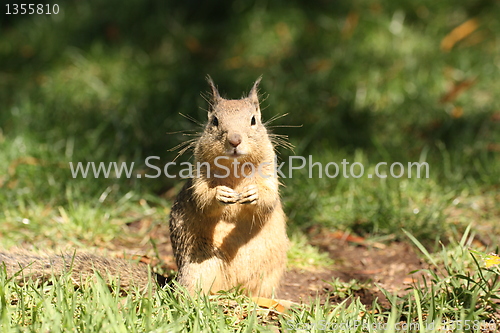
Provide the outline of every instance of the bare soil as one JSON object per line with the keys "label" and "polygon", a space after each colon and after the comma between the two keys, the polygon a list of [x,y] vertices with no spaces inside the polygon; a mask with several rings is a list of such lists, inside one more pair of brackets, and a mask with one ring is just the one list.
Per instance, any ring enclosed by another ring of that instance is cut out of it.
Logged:
{"label": "bare soil", "polygon": [[[361,288],[354,291],[354,296],[358,296],[361,302],[369,306],[376,300],[382,307],[389,307],[389,302],[382,292],[381,287],[391,294],[403,295],[406,290],[422,272],[410,273],[427,267],[421,260],[414,249],[410,244],[400,242],[380,243],[371,243],[359,237],[317,228],[310,235],[310,244],[326,252],[335,263],[330,267],[306,270],[291,269],[286,272],[277,298],[300,303],[309,302],[319,296],[321,301],[337,303],[343,301],[346,296],[341,294],[336,294],[334,288],[330,282],[337,278],[343,282],[358,281]],[[154,266],[158,266],[158,261],[150,258],[160,257],[160,267],[166,272],[176,269],[169,238],[168,225],[154,225],[151,220],[139,220],[128,225],[131,235],[147,235],[139,241],[136,237],[114,241],[114,250],[134,254],[146,254],[142,259]],[[157,254],[150,244],[152,239],[156,245]]]}

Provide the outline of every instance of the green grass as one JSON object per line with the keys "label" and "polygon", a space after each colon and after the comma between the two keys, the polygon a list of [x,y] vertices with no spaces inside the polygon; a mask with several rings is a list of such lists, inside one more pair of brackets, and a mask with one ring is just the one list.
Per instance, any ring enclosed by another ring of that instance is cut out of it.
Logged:
{"label": "green grass", "polygon": [[403,298],[386,293],[393,306],[389,309],[381,307],[375,300],[369,308],[352,295],[354,291],[367,287],[354,281],[347,283],[332,280],[332,294],[343,298],[348,297],[353,301],[336,304],[320,304],[318,300],[300,305],[295,305],[285,313],[261,308],[237,291],[211,296],[188,297],[182,287],[177,285],[155,291],[151,288],[144,292],[136,291],[123,295],[108,287],[102,278],[98,277],[79,289],[75,289],[67,277],[54,278],[50,284],[35,285],[32,281],[20,286],[7,279],[4,273],[0,274],[0,324],[3,332],[18,331],[35,332],[42,331],[61,332],[71,330],[82,332],[138,332],[161,331],[218,331],[227,332],[252,331],[273,332],[278,328],[288,331],[303,330],[313,332],[331,331],[372,332],[394,332],[398,331],[419,332],[418,327],[425,327],[427,332],[442,332],[445,328],[458,331],[477,332],[487,328],[494,332],[498,326],[498,307],[496,294],[500,285],[498,271],[486,270],[465,248],[467,235],[460,241],[432,256],[425,251],[431,263],[443,260],[443,264],[429,269],[430,278],[417,282]]}
{"label": "green grass", "polygon": [[[377,162],[428,162],[430,178],[307,178],[307,171],[297,171],[292,178],[283,179],[282,195],[293,245],[290,255],[291,268],[331,267],[331,260],[307,242],[306,230],[313,225],[349,232],[368,238],[408,241],[408,234],[430,254],[422,256],[440,268],[402,297],[389,296],[393,308],[370,312],[358,301],[338,305],[311,303],[280,317],[257,309],[243,297],[232,293],[211,298],[189,299],[170,289],[144,296],[133,294],[124,297],[109,292],[102,283],[74,291],[64,278],[47,287],[17,286],[3,279],[0,284],[1,324],[6,331],[161,331],[190,330],[267,331],[266,325],[294,328],[321,322],[338,323],[364,318],[370,322],[394,323],[433,320],[482,320],[499,309],[491,302],[498,288],[496,271],[485,271],[464,248],[477,246],[461,236],[473,234],[491,247],[479,251],[495,251],[500,233],[500,147],[500,51],[500,8],[492,1],[393,1],[319,2],[313,5],[300,2],[227,2],[219,5],[149,1],[67,1],[60,5],[62,15],[0,15],[0,246],[46,249],[105,247],[134,237],[144,239],[149,231],[166,223],[173,195],[183,183],[178,179],[72,178],[68,162],[134,162],[139,171],[153,173],[145,165],[146,156],[161,156],[160,165],[174,159],[176,153],[168,150],[187,138],[177,131],[193,130],[197,126],[178,114],[183,113],[203,122],[206,117],[200,91],[206,91],[205,74],[211,74],[224,96],[237,98],[250,89],[253,80],[263,73],[264,118],[289,113],[272,124],[274,132],[288,135],[295,151],[279,150],[283,161],[291,155],[312,156],[315,162],[363,162],[366,174],[373,173]],[[475,17],[479,27],[445,52],[439,43],[452,29]],[[128,229],[128,223],[149,220],[152,225],[136,234]],[[466,79],[475,83],[453,98],[444,98]]]}

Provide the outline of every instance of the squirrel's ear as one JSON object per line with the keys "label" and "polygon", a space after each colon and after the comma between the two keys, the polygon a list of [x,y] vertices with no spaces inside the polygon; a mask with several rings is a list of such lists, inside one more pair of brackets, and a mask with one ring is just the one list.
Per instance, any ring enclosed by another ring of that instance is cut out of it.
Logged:
{"label": "squirrel's ear", "polygon": [[262,77],[261,75],[255,82],[248,96],[252,101],[253,102],[257,104],[259,103],[258,98],[258,87],[261,81]]}
{"label": "squirrel's ear", "polygon": [[210,100],[211,107],[215,106],[221,98],[219,93],[210,75],[207,75],[206,78],[211,90],[211,102]]}

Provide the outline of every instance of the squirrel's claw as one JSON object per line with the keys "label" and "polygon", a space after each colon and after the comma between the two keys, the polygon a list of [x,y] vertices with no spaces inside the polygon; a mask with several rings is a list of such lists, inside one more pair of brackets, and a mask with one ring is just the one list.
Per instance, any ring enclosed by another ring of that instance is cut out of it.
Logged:
{"label": "squirrel's claw", "polygon": [[215,196],[217,201],[223,204],[232,204],[237,203],[240,199],[240,194],[235,191],[232,189],[226,186],[217,186],[216,189],[216,196]]}
{"label": "squirrel's claw", "polygon": [[244,188],[244,192],[241,193],[241,198],[238,203],[245,204],[256,204],[259,197],[258,193],[258,189],[257,185],[250,185]]}

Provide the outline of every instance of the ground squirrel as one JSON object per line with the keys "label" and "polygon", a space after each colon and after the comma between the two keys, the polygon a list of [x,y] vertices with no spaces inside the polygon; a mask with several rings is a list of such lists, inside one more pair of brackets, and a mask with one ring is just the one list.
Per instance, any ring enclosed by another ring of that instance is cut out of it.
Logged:
{"label": "ground squirrel", "polygon": [[[269,297],[278,286],[285,268],[288,243],[285,227],[285,221],[278,190],[279,183],[274,171],[275,154],[271,136],[262,122],[257,90],[261,79],[256,81],[248,96],[238,100],[228,100],[221,97],[212,80],[208,77],[211,93],[208,114],[208,121],[198,140],[194,144],[194,155],[196,162],[204,163],[200,173],[189,179],[180,192],[171,210],[170,223],[171,241],[179,271],[178,280],[193,295],[199,290],[203,293],[215,292],[241,286],[246,293],[255,296]],[[147,265],[137,265],[121,259],[113,259],[85,253],[55,255],[51,254],[38,254],[22,251],[9,252],[0,252],[0,261],[6,269],[8,276],[16,276],[20,283],[25,277],[44,280],[70,271],[72,279],[77,286],[98,271],[103,278],[118,277],[122,289],[128,289],[131,284],[145,289],[149,280]]]}
{"label": "ground squirrel", "polygon": [[222,98],[211,78],[207,77],[211,89],[207,122],[201,135],[194,145],[194,154],[196,165],[201,165],[199,174],[187,181],[178,196],[172,208],[170,222],[171,241],[179,270],[178,281],[192,293],[199,289],[204,293],[215,292],[241,286],[246,293],[256,296],[270,297],[277,286],[285,269],[288,243],[285,227],[285,218],[278,190],[279,182],[274,172],[275,152],[270,136],[262,121],[258,95],[259,77],[247,97],[237,100],[230,100]]}

